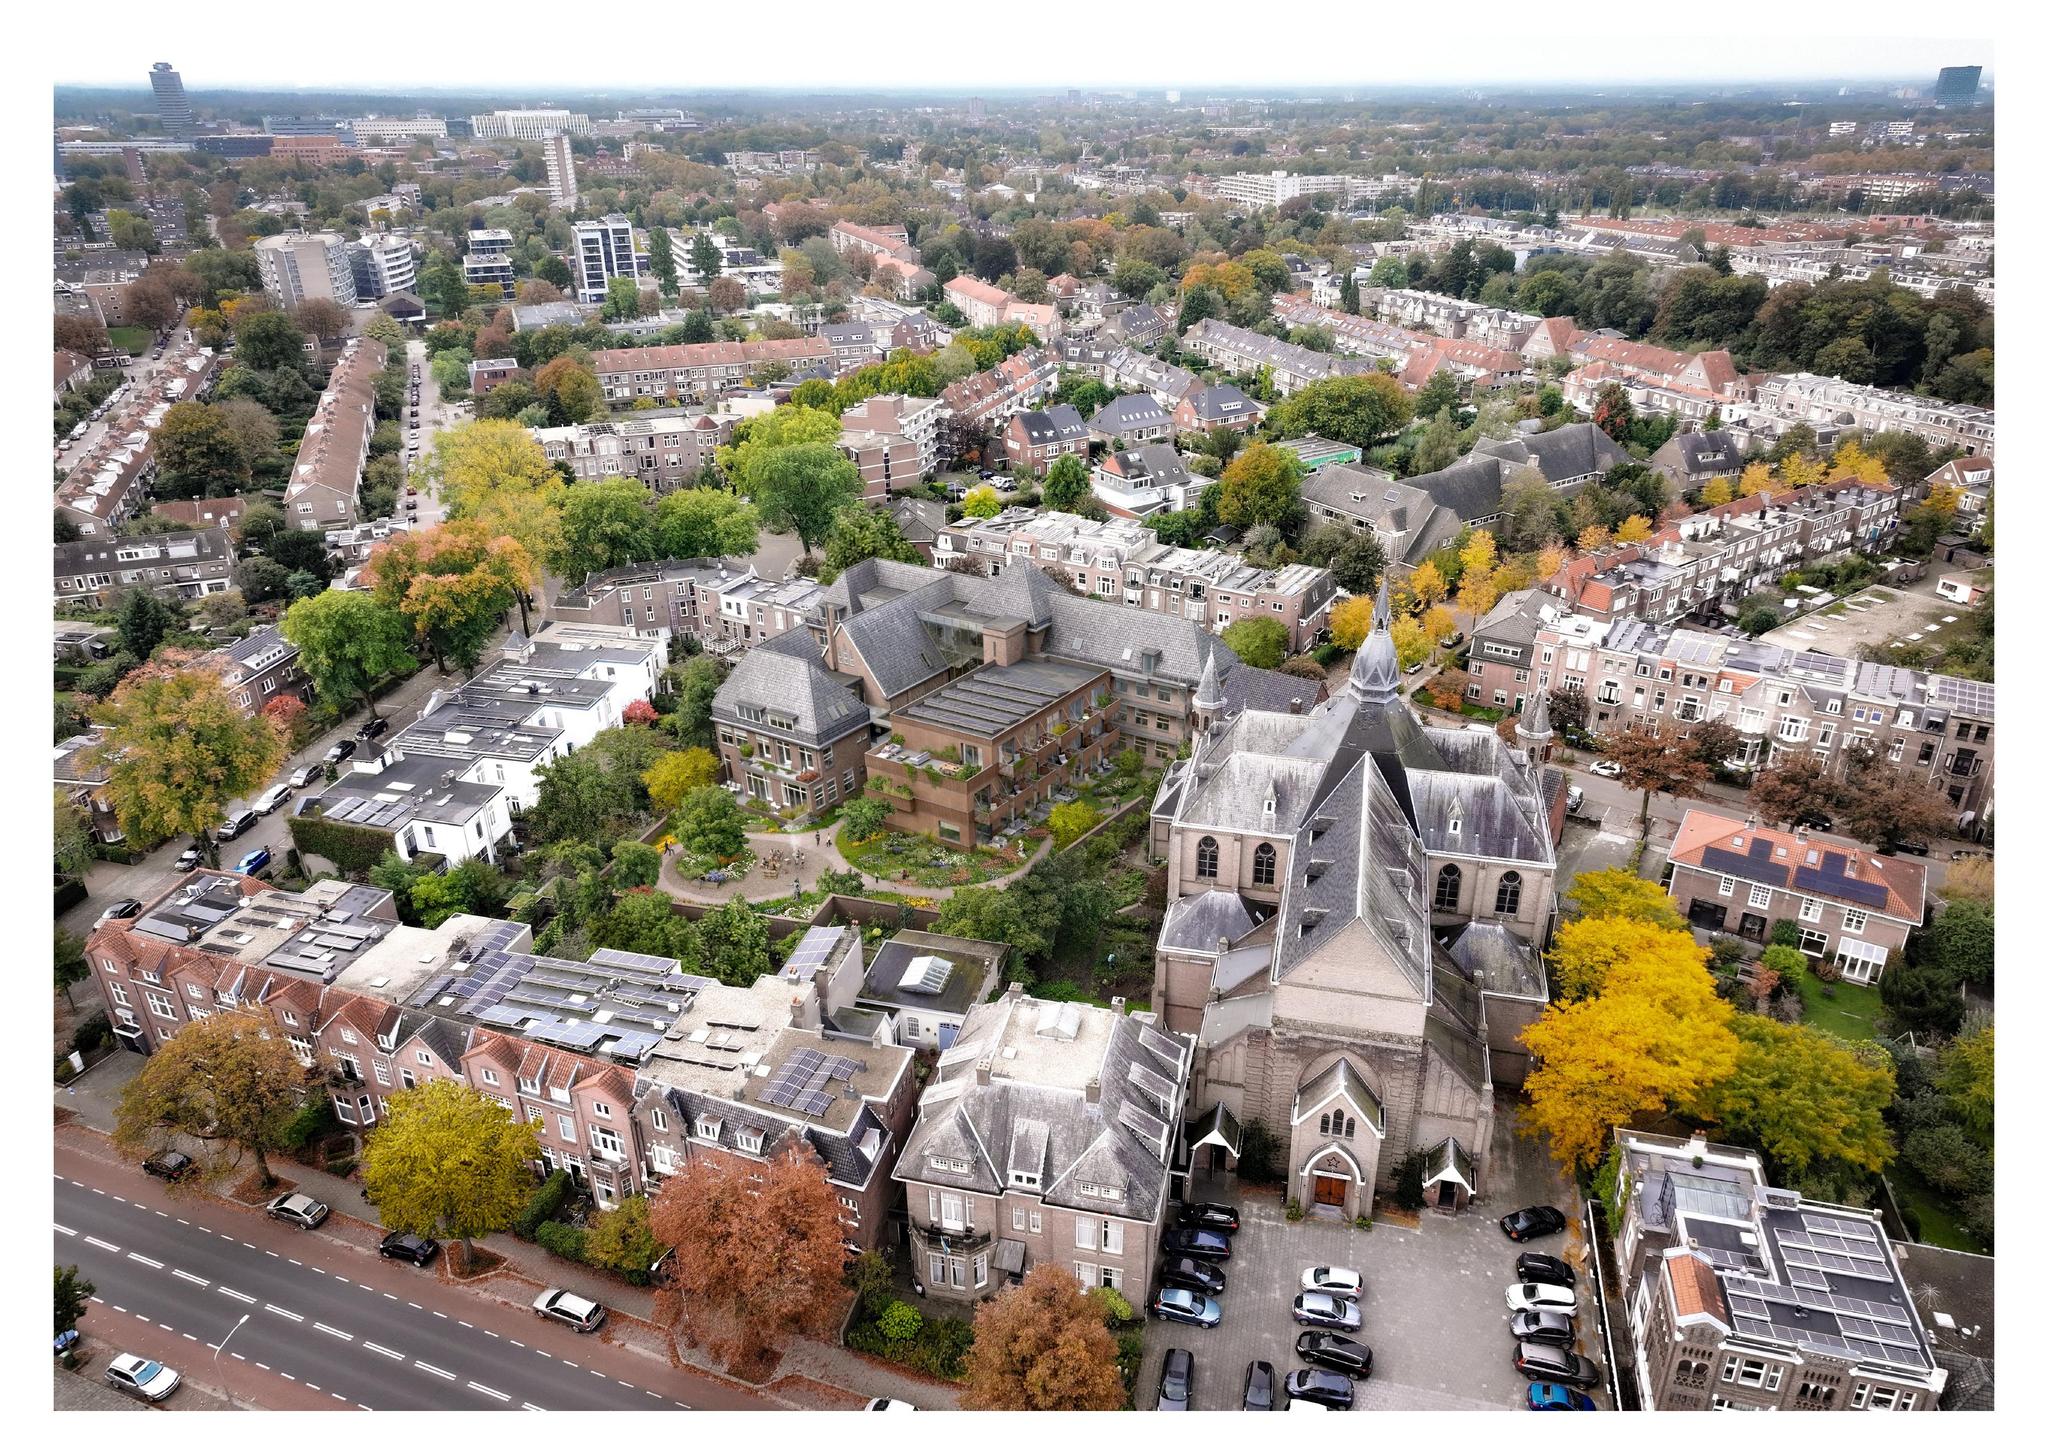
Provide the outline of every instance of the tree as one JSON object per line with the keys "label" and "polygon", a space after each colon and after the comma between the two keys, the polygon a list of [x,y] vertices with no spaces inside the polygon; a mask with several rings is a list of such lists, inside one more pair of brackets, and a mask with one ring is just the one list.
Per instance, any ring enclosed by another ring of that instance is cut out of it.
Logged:
{"label": "tree", "polygon": [[590,574],[623,564],[648,560],[655,556],[655,536],[650,506],[651,494],[646,485],[632,478],[611,478],[598,482],[583,483],[570,490],[561,517],[561,547],[554,560],[555,569],[566,578],[580,581]]}
{"label": "tree", "polygon": [[1860,770],[1851,766],[1840,787],[1838,825],[1857,839],[1882,849],[1894,849],[1903,841],[1923,841],[1940,837],[1955,825],[1956,808],[1926,780],[1913,777],[1875,761]]}
{"label": "tree", "polygon": [[219,827],[228,801],[263,788],[284,758],[284,744],[271,721],[245,716],[226,689],[217,668],[197,665],[193,655],[166,650],[157,663],[134,671],[92,715],[105,731],[90,760],[107,769],[105,793],[125,834],[138,843],[150,844],[182,834],[198,837]]}
{"label": "tree", "polygon": [[692,239],[689,251],[689,262],[696,286],[702,287],[721,274],[723,265],[723,251],[707,231],[699,231]]}
{"label": "tree", "polygon": [[744,989],[773,968],[766,919],[737,897],[702,918],[697,927],[705,968],[726,984]]}
{"label": "tree", "polygon": [[528,814],[537,838],[546,843],[567,840],[597,841],[614,835],[618,823],[636,812],[638,777],[615,773],[587,748],[535,769],[539,783],[536,802]]}
{"label": "tree", "polygon": [[147,586],[136,586],[125,593],[117,610],[116,626],[122,650],[139,660],[146,660],[152,655],[167,633],[181,623],[180,615],[163,602]]}
{"label": "tree", "polygon": [[1443,599],[1447,594],[1447,585],[1441,569],[1434,561],[1426,559],[1412,571],[1408,581],[1409,590],[1423,607],[1428,608]]}
{"label": "tree", "polygon": [[706,290],[706,296],[709,309],[716,313],[732,313],[744,310],[750,297],[746,284],[737,278],[729,276],[720,276],[712,280]]}
{"label": "tree", "polygon": [[265,373],[286,369],[297,371],[303,368],[305,361],[305,337],[291,319],[281,312],[265,310],[238,314],[234,323],[235,355],[238,362],[252,372]]}
{"label": "tree", "polygon": [[986,1300],[976,1309],[974,1343],[968,1354],[961,1405],[971,1411],[1113,1411],[1125,1406],[1125,1392],[1115,1344],[1098,1305],[1083,1292],[1070,1272],[1048,1262],[1034,1266],[1021,1284]]}
{"label": "tree", "polygon": [[602,388],[591,365],[579,351],[556,356],[534,374],[533,384],[536,394],[548,407],[552,425],[570,425],[601,418],[607,411]]}
{"label": "tree", "polygon": [[962,511],[965,516],[976,519],[984,519],[994,517],[1002,511],[1003,505],[993,486],[983,484],[968,490],[962,501]]}
{"label": "tree", "polygon": [[1756,1146],[1769,1159],[1774,1180],[1796,1179],[1817,1165],[1832,1163],[1875,1174],[1890,1163],[1894,1151],[1884,1116],[1897,1088],[1889,1059],[1876,1049],[1861,1051],[1822,1032],[1753,1014],[1736,1014],[1729,1023],[1739,1044],[1734,1071],[1707,1090],[1696,1108],[1703,1118],[1717,1122],[1732,1141]]}
{"label": "tree", "polygon": [[826,539],[840,510],[859,498],[863,486],[858,469],[830,443],[808,442],[776,448],[757,459],[751,469],[751,493],[765,523],[773,529],[795,531],[807,557]]}
{"label": "tree", "polygon": [[685,852],[698,857],[719,860],[735,858],[745,851],[745,814],[729,793],[715,786],[703,786],[685,793],[677,803],[673,827],[678,844]]}
{"label": "tree", "polygon": [[1026,960],[1045,954],[1051,942],[1034,913],[1028,913],[1021,892],[981,886],[958,889],[941,903],[938,933],[1010,945]]}
{"label": "tree", "polygon": [[1687,928],[1668,895],[1654,883],[1625,869],[1613,868],[1577,874],[1565,895],[1565,903],[1578,919],[1624,919],[1671,931],[1682,931]]}
{"label": "tree", "polygon": [[1969,1030],[1950,1043],[1940,1054],[1936,1082],[1940,1093],[1951,1114],[1975,1135],[1979,1142],[1988,1147],[1994,1139],[1995,1101],[1995,1056],[1994,1027],[1987,1022]]}
{"label": "tree", "polygon": [[178,402],[167,410],[157,430],[155,440],[159,492],[174,498],[231,495],[249,486],[250,467],[239,433],[220,409],[202,402]]}
{"label": "tree", "polygon": [[905,538],[893,514],[880,507],[852,505],[842,509],[835,520],[818,575],[820,582],[829,583],[846,569],[861,561],[877,558],[909,563],[922,563],[924,559],[914,544]]}
{"label": "tree", "polygon": [[80,1277],[79,1268],[74,1265],[53,1267],[54,1277],[54,1336],[60,1338],[73,1329],[86,1313],[96,1288],[93,1283]]}
{"label": "tree", "polygon": [[641,294],[637,279],[625,276],[614,276],[607,281],[605,300],[600,311],[604,320],[630,320],[641,315]]}
{"label": "tree", "polygon": [[[756,471],[762,460],[779,449],[805,443],[837,443],[841,428],[837,415],[821,406],[802,405],[793,395],[792,402],[760,416],[742,421],[735,429],[733,443],[718,450],[717,461],[720,470],[741,493],[753,494],[756,486]],[[808,383],[799,385],[796,393],[802,393]],[[828,397],[831,391],[828,383],[823,390]]]}
{"label": "tree", "polygon": [[1622,543],[1641,543],[1648,540],[1652,529],[1651,520],[1639,514],[1628,516],[1616,529],[1614,535],[1615,541]]}
{"label": "tree", "polygon": [[1101,822],[1101,813],[1083,799],[1057,805],[1051,810],[1047,822],[1057,848],[1065,848]]}
{"label": "tree", "polygon": [[509,1227],[533,1192],[532,1162],[538,1158],[542,1121],[521,1119],[498,1102],[465,1085],[447,1080],[433,1080],[386,1097],[386,1115],[363,1149],[362,1170],[366,1192],[374,1201],[383,1227],[430,1238],[444,1236],[461,1243],[465,1266],[473,1239]]}
{"label": "tree", "polygon": [[889,819],[894,811],[889,804],[882,800],[862,795],[847,802],[840,811],[840,834],[850,843],[859,843],[879,837],[887,831]]}
{"label": "tree", "polygon": [[217,1155],[203,1167],[207,1175],[233,1170],[244,1153],[253,1155],[259,1182],[266,1188],[275,1184],[266,1153],[284,1147],[289,1122],[299,1112],[307,1073],[282,1036],[270,1032],[264,1018],[225,1010],[187,1022],[160,1044],[123,1092],[117,1107],[113,1144],[128,1159],[142,1159],[179,1135],[236,1150],[232,1159]]}
{"label": "tree", "polygon": [[1251,667],[1266,669],[1277,668],[1287,655],[1290,641],[1286,625],[1277,619],[1266,617],[1243,618],[1228,625],[1223,631],[1223,640],[1238,657]]}
{"label": "tree", "polygon": [[338,303],[325,298],[309,298],[293,309],[291,316],[299,331],[323,341],[330,341],[347,335],[350,322],[350,312]]}
{"label": "tree", "polygon": [[1653,736],[1641,730],[1626,729],[1605,739],[1605,754],[1622,769],[1618,781],[1626,788],[1643,792],[1640,820],[1641,837],[1648,838],[1650,801],[1653,794],[1666,794],[1674,799],[1695,797],[1710,776],[1707,767],[1698,759],[1685,740]]}
{"label": "tree", "polygon": [[450,658],[463,667],[474,667],[484,644],[519,597],[539,586],[540,569],[515,538],[490,536],[479,523],[458,520],[420,531],[398,533],[373,551],[363,574],[377,600],[402,615],[412,625],[415,635],[428,646],[442,672]]}
{"label": "tree", "polygon": [[649,1199],[643,1195],[630,1195],[621,1200],[614,1209],[599,1213],[599,1220],[585,1232],[583,1258],[588,1265],[623,1273],[643,1273],[649,1270],[665,1249],[651,1229]]}
{"label": "tree", "polygon": [[680,297],[679,277],[671,234],[666,226],[652,226],[649,235],[649,253],[650,269],[657,280],[662,295],[672,303]]}
{"label": "tree", "polygon": [[1952,979],[1978,986],[1988,984],[1992,976],[1996,942],[1993,909],[1972,899],[1956,899],[1942,908],[1928,925],[1920,941],[1923,960]]}
{"label": "tree", "polygon": [[1360,595],[1344,598],[1331,609],[1330,620],[1332,641],[1340,648],[1355,650],[1361,646],[1371,631],[1374,612],[1374,603],[1372,597]]}
{"label": "tree", "polygon": [[1221,472],[1217,514],[1221,522],[1244,530],[1266,523],[1287,532],[1298,520],[1301,511],[1300,494],[1301,462],[1294,452],[1256,441],[1239,452]]}
{"label": "tree", "polygon": [[1386,561],[1383,547],[1372,532],[1353,534],[1331,558],[1328,567],[1334,581],[1347,592],[1357,595],[1371,595],[1376,589]]}
{"label": "tree", "polygon": [[683,744],[709,747],[715,741],[711,723],[711,708],[726,672],[725,666],[711,657],[696,657],[684,664],[676,676],[677,708],[666,720],[670,729]]}
{"label": "tree", "polygon": [[1616,965],[1625,960],[1658,956],[1674,969],[1688,963],[1704,969],[1708,955],[1687,930],[1634,917],[1586,916],[1562,922],[1550,955],[1553,979],[1561,998],[1576,999],[1601,992]]}
{"label": "tree", "polygon": [[727,1370],[755,1372],[791,1334],[824,1332],[838,1325],[848,1296],[842,1281],[846,1252],[840,1230],[838,1193],[815,1158],[790,1149],[751,1169],[729,1165],[714,1154],[692,1154],[681,1170],[664,1182],[649,1215],[653,1233],[672,1253],[656,1298],[657,1322],[679,1327],[686,1343],[706,1345]]}
{"label": "tree", "polygon": [[1317,435],[1347,442],[1362,449],[1372,447],[1402,431],[1416,413],[1414,404],[1394,376],[1376,371],[1358,375],[1334,377],[1309,383],[1279,402],[1273,409],[1269,420],[1281,436]]}
{"label": "tree", "polygon": [[720,772],[720,761],[708,748],[690,747],[663,753],[642,776],[653,807],[665,814],[677,809],[685,796],[696,789],[715,786]]}
{"label": "tree", "polygon": [[53,790],[53,862],[56,873],[82,875],[94,860],[93,841],[86,811],[70,803],[63,791]]}
{"label": "tree", "polygon": [[1749,804],[1763,821],[1780,826],[1803,824],[1808,820],[1831,817],[1838,805],[1840,782],[1829,773],[1826,759],[1807,750],[1776,752],[1767,768],[1755,772],[1748,789]]}
{"label": "tree", "polygon": [[214,410],[233,432],[245,463],[251,469],[275,459],[280,435],[276,417],[256,400],[248,397],[231,397],[215,406]]}
{"label": "tree", "polygon": [[359,700],[376,716],[374,691],[385,679],[411,673],[417,662],[411,648],[411,631],[401,613],[362,590],[325,590],[291,604],[279,625],[284,636],[300,650],[299,664],[312,680],[321,699],[331,708],[345,708]]}
{"label": "tree", "polygon": [[1711,976],[1694,960],[1677,960],[1671,951],[1615,961],[1599,994],[1550,1006],[1521,1036],[1534,1061],[1524,1086],[1529,1098],[1526,1125],[1549,1134],[1553,1157],[1566,1166],[1589,1166],[1611,1147],[1613,1129],[1643,1115],[1688,1109],[1735,1068],[1739,1045],[1728,1024],[1733,1008],[1716,996]]}
{"label": "tree", "polygon": [[1049,510],[1072,511],[1085,499],[1092,495],[1088,465],[1079,457],[1069,454],[1056,458],[1047,471],[1042,491],[1044,506]]}
{"label": "tree", "polygon": [[747,556],[758,550],[759,512],[743,498],[715,487],[690,487],[668,493],[656,503],[652,524],[656,556],[672,558]]}

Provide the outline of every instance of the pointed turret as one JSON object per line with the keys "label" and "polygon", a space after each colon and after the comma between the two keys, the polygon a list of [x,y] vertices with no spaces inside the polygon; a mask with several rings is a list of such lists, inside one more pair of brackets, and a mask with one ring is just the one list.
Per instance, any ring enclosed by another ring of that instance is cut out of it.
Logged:
{"label": "pointed turret", "polygon": [[1399,693],[1399,666],[1390,631],[1391,604],[1387,579],[1383,573],[1376,601],[1372,628],[1354,660],[1349,682],[1349,690],[1360,703],[1384,707],[1395,702]]}
{"label": "pointed turret", "polygon": [[1195,727],[1205,729],[1220,715],[1226,704],[1217,671],[1217,650],[1212,647],[1205,661],[1203,672],[1192,705]]}
{"label": "pointed turret", "polygon": [[1526,706],[1523,714],[1516,724],[1515,732],[1518,743],[1529,755],[1532,762],[1547,762],[1552,748],[1553,732],[1550,726],[1547,691],[1539,688],[1534,697]]}

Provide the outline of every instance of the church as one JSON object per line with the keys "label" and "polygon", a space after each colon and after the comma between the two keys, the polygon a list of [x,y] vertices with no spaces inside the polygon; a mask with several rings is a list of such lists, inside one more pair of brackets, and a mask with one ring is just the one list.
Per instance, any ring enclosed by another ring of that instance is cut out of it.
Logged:
{"label": "church", "polygon": [[1151,1004],[1169,1028],[1197,1037],[1188,1133],[1194,1167],[1234,1168],[1245,1122],[1260,1121],[1284,1151],[1288,1197],[1310,1214],[1368,1216],[1410,1152],[1422,1152],[1428,1204],[1455,1210],[1480,1191],[1494,1128],[1494,1086],[1520,1084],[1527,1062],[1517,1037],[1548,999],[1541,951],[1551,933],[1564,778],[1547,764],[1551,736],[1541,693],[1516,729],[1517,748],[1490,729],[1425,726],[1402,696],[1384,581],[1373,626],[1342,692],[1306,711],[1232,710],[1210,666],[1197,693],[1191,755],[1168,768],[1152,806],[1152,851],[1166,860],[1168,884]]}

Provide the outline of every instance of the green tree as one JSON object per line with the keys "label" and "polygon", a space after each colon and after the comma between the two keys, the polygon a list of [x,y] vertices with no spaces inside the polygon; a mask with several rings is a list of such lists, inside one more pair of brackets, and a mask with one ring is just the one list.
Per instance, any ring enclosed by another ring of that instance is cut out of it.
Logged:
{"label": "green tree", "polygon": [[686,793],[676,807],[673,825],[678,845],[690,855],[717,860],[735,858],[745,850],[745,813],[724,789],[706,785]]}
{"label": "green tree", "polygon": [[283,369],[302,370],[305,362],[305,338],[293,321],[282,312],[266,310],[243,313],[237,316],[234,327],[236,360],[252,372],[267,373]]}
{"label": "green tree", "polygon": [[1222,639],[1238,657],[1251,667],[1266,669],[1278,668],[1287,656],[1289,645],[1288,629],[1280,620],[1266,617],[1252,617],[1237,620],[1226,627]]}
{"label": "green tree", "polygon": [[677,708],[665,721],[681,743],[709,748],[714,742],[711,711],[717,690],[724,680],[727,668],[716,659],[700,656],[686,662],[676,674]]}
{"label": "green tree", "polygon": [[1296,453],[1257,441],[1241,450],[1222,471],[1219,485],[1218,514],[1220,521],[1243,530],[1264,524],[1290,531],[1301,515],[1300,489],[1301,463]]}
{"label": "green tree", "polygon": [[807,556],[826,539],[840,510],[859,498],[863,486],[858,469],[831,444],[818,442],[779,447],[762,457],[752,469],[751,493],[768,527],[796,532]]}
{"label": "green tree", "polygon": [[279,625],[284,636],[300,650],[299,662],[325,704],[340,709],[359,701],[376,717],[374,691],[386,679],[411,673],[418,663],[411,647],[411,631],[402,615],[364,590],[324,590],[291,604]]}
{"label": "green tree", "polygon": [[1065,848],[1100,823],[1101,813],[1083,799],[1057,805],[1051,811],[1047,821],[1057,848]]}
{"label": "green tree", "polygon": [[700,231],[692,238],[689,254],[690,266],[694,276],[694,284],[701,288],[708,287],[709,283],[721,274],[723,265],[723,252],[707,231]]}
{"label": "green tree", "polygon": [[90,1300],[96,1291],[95,1284],[79,1276],[79,1267],[73,1266],[54,1266],[54,1335],[60,1337],[74,1329],[88,1310]]}
{"label": "green tree", "polygon": [[172,498],[221,497],[245,490],[250,481],[249,462],[237,430],[219,408],[200,402],[178,402],[167,411],[155,435],[159,492]]}
{"label": "green tree", "polygon": [[267,1153],[284,1147],[288,1126],[301,1106],[307,1073],[282,1037],[269,1031],[266,1020],[232,1010],[188,1021],[161,1043],[121,1094],[112,1141],[124,1157],[140,1160],[180,1136],[235,1150],[233,1158],[217,1154],[205,1164],[207,1175],[234,1170],[244,1152],[253,1156],[259,1182],[266,1187],[276,1184],[268,1165]]}
{"label": "green tree", "polygon": [[281,736],[269,719],[246,716],[227,691],[216,668],[193,666],[191,657],[166,651],[159,663],[136,670],[92,714],[105,730],[90,759],[107,770],[106,796],[125,834],[144,846],[182,834],[198,837],[219,827],[229,800],[252,794],[269,780],[285,756]]}
{"label": "green tree", "polygon": [[1079,456],[1068,454],[1055,459],[1047,471],[1042,492],[1044,506],[1051,510],[1072,512],[1092,494],[1088,464]]}
{"label": "green tree", "polygon": [[662,295],[672,303],[681,296],[678,272],[671,235],[667,227],[658,225],[650,228],[649,245],[650,268],[658,283]]}
{"label": "green tree", "polygon": [[985,886],[960,888],[941,903],[937,932],[961,937],[1010,944],[1025,959],[1041,956],[1050,948],[1050,939],[1027,908],[1021,892]]}
{"label": "green tree", "polygon": [[701,486],[681,489],[664,495],[655,506],[652,525],[657,556],[669,558],[748,556],[758,550],[759,512],[744,499],[718,488]]}
{"label": "green tree", "polygon": [[1956,899],[1947,904],[1936,914],[1921,940],[1922,954],[1926,962],[1956,980],[1979,986],[1990,983],[1993,970],[1996,939],[1992,908],[1974,899]]}
{"label": "green tree", "polygon": [[[792,402],[763,415],[741,422],[735,429],[733,443],[718,450],[716,463],[740,493],[755,494],[758,470],[763,459],[783,448],[806,443],[836,443],[841,431],[837,414],[824,408],[800,405],[793,394]],[[804,383],[796,391],[802,393]]]}
{"label": "green tree", "polygon": [[745,988],[772,968],[766,919],[738,899],[732,899],[697,922],[698,936],[705,966],[723,983]]}
{"label": "green tree", "polygon": [[638,779],[613,772],[587,748],[535,769],[538,785],[536,803],[528,813],[536,836],[544,843],[565,840],[601,841],[616,832],[619,823],[634,814]]}
{"label": "green tree", "polygon": [[619,276],[611,278],[607,281],[606,297],[600,313],[605,320],[630,320],[641,315],[641,294],[637,281],[630,277]]}
{"label": "green tree", "polygon": [[1269,419],[1280,436],[1318,435],[1369,448],[1404,429],[1414,414],[1414,405],[1395,377],[1378,371],[1358,375],[1337,377],[1311,382],[1276,404]]}
{"label": "green tree", "polygon": [[[648,1199],[643,1195],[630,1195],[620,1201],[615,1209],[599,1213],[599,1219],[585,1234],[583,1259],[588,1265],[624,1273],[643,1273],[649,1270],[666,1249],[650,1228]],[[665,236],[665,232],[657,228],[655,236]]]}
{"label": "green tree", "polygon": [[554,564],[563,577],[580,580],[592,573],[627,563],[646,561],[655,556],[655,532],[650,508],[651,494],[646,485],[630,478],[615,478],[582,484],[570,489],[561,518],[561,547]]}
{"label": "green tree", "polygon": [[1002,511],[1003,505],[993,486],[982,484],[971,489],[965,494],[961,505],[963,514],[969,518],[984,519],[996,516]]}
{"label": "green tree", "polygon": [[163,602],[147,586],[136,586],[125,593],[117,610],[116,626],[122,650],[139,660],[148,660],[168,632],[182,622],[180,615]]}
{"label": "green tree", "polygon": [[383,1227],[427,1237],[447,1236],[460,1243],[465,1267],[473,1239],[510,1226],[533,1192],[532,1162],[539,1158],[540,1120],[522,1120],[498,1102],[454,1081],[434,1080],[387,1097],[386,1115],[363,1149],[362,1170],[366,1193],[374,1199]]}
{"label": "green tree", "polygon": [[1834,1162],[1868,1172],[1882,1171],[1894,1154],[1883,1114],[1893,1098],[1895,1083],[1890,1061],[1878,1050],[1860,1051],[1821,1032],[1757,1015],[1735,1014],[1729,1023],[1739,1043],[1734,1071],[1707,1090],[1697,1109],[1704,1118],[1717,1121],[1732,1140],[1757,1146],[1773,1165],[1773,1179],[1797,1178],[1815,1166]]}
{"label": "green tree", "polygon": [[859,843],[879,837],[888,830],[888,822],[894,811],[887,802],[863,795],[847,801],[840,811],[840,833],[850,843]]}
{"label": "green tree", "polygon": [[53,789],[53,859],[56,872],[66,874],[83,874],[94,860],[93,841],[86,812],[70,802],[62,791]]}
{"label": "green tree", "polygon": [[821,582],[828,584],[847,568],[861,561],[877,558],[909,563],[922,563],[924,559],[914,544],[905,538],[895,516],[882,507],[850,505],[840,510],[831,529],[818,575]]}
{"label": "green tree", "polygon": [[627,839],[615,842],[612,848],[612,876],[614,887],[618,889],[651,888],[659,882],[661,858],[660,852],[651,846]]}
{"label": "green tree", "polygon": [[1988,1022],[1965,1032],[1944,1049],[1940,1056],[1936,1084],[1949,1112],[1971,1132],[1987,1148],[1993,1143],[1995,1114],[1995,1054],[1994,1027]]}
{"label": "green tree", "polygon": [[1454,408],[1446,407],[1433,415],[1417,440],[1408,462],[1409,476],[1423,476],[1443,470],[1456,461],[1460,453],[1460,433]]}

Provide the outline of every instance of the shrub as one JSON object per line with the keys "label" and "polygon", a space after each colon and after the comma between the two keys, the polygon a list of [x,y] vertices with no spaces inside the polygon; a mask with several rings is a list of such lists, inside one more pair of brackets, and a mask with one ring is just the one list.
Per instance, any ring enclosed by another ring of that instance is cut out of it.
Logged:
{"label": "shrub", "polygon": [[898,1300],[891,1300],[876,1319],[877,1329],[888,1339],[899,1342],[914,1340],[925,1325],[921,1312],[909,1303]]}
{"label": "shrub", "polygon": [[1244,1121],[1239,1156],[1239,1174],[1242,1179],[1253,1184],[1270,1183],[1280,1178],[1278,1141],[1271,1129],[1261,1120]]}
{"label": "shrub", "polygon": [[1088,1293],[1089,1297],[1102,1311],[1106,1324],[1113,1328],[1127,1324],[1133,1320],[1136,1314],[1132,1303],[1115,1288],[1101,1286],[1091,1289]]}
{"label": "shrub", "polygon": [[1781,919],[1774,923],[1771,930],[1769,940],[1770,945],[1791,947],[1796,950],[1800,942],[1799,926],[1792,920]]}
{"label": "shrub", "polygon": [[584,1230],[561,1222],[543,1221],[537,1226],[533,1239],[551,1253],[570,1261],[580,1263],[585,1261],[587,1234]]}
{"label": "shrub", "polygon": [[97,1014],[80,1023],[76,1028],[70,1042],[70,1049],[81,1054],[88,1053],[112,1038],[111,1024],[104,1014]]}
{"label": "shrub", "polygon": [[1397,1170],[1395,1181],[1396,1204],[1407,1210],[1420,1210],[1424,1204],[1424,1187],[1423,1183],[1426,1153],[1422,1151],[1411,1151],[1402,1160]]}
{"label": "shrub", "polygon": [[323,1167],[327,1172],[341,1178],[346,1178],[355,1170],[357,1163],[355,1156],[346,1156],[338,1160],[329,1162]]}
{"label": "shrub", "polygon": [[1304,1213],[1300,1203],[1297,1199],[1291,1198],[1286,1203],[1286,1219],[1291,1222],[1298,1222],[1302,1220]]}
{"label": "shrub", "polygon": [[513,1224],[513,1231],[520,1239],[531,1241],[537,1240],[537,1231],[540,1225],[551,1220],[569,1196],[573,1183],[565,1171],[555,1170],[539,1185]]}
{"label": "shrub", "polygon": [[316,855],[331,861],[345,876],[364,877],[394,845],[392,835],[386,832],[311,816],[293,816],[286,821],[294,844],[303,854]]}
{"label": "shrub", "polygon": [[290,1151],[298,1151],[335,1128],[338,1123],[329,1097],[322,1094],[308,1102],[287,1124],[281,1138],[284,1148]]}

